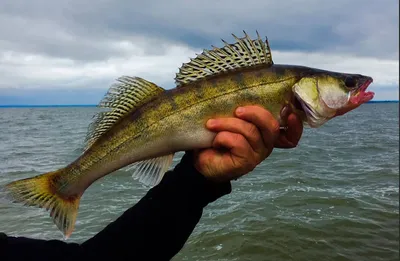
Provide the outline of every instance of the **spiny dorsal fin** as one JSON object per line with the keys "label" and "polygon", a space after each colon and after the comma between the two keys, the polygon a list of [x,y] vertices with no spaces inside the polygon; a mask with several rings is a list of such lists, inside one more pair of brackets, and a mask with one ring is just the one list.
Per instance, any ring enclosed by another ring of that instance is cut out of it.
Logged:
{"label": "spiny dorsal fin", "polygon": [[176,86],[179,87],[185,84],[196,81],[205,77],[240,68],[249,67],[262,64],[269,65],[273,64],[270,47],[267,38],[264,43],[257,32],[258,39],[253,40],[244,32],[245,36],[243,38],[239,38],[232,34],[236,41],[234,44],[229,44],[223,40],[225,46],[221,48],[213,47],[213,50],[203,50],[203,52],[189,62],[182,65],[175,77]]}
{"label": "spiny dorsal fin", "polygon": [[110,88],[107,93],[98,106],[104,108],[112,109],[109,111],[101,112],[94,116],[93,122],[89,125],[89,129],[86,137],[85,151],[103,134],[107,131],[117,122],[126,115],[139,107],[155,96],[163,92],[164,89],[151,82],[150,82],[138,77],[123,76],[117,79],[118,83],[113,84]]}

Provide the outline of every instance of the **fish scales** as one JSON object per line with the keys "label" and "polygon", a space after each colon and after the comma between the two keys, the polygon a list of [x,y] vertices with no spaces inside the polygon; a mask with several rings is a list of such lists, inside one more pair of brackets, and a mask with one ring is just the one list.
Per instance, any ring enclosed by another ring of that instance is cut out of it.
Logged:
{"label": "fish scales", "polygon": [[[92,146],[91,153],[86,153],[75,162],[71,164],[72,168],[78,167],[79,171],[73,170],[74,175],[65,176],[65,180],[59,179],[59,183],[70,183],[75,182],[81,185],[74,188],[80,190],[86,188],[92,181],[92,176],[85,171],[96,169],[96,174],[101,178],[101,174],[119,169],[121,165],[126,165],[136,161],[164,155],[174,151],[187,150],[195,148],[205,148],[210,146],[214,135],[204,129],[205,122],[212,117],[225,117],[232,116],[235,107],[253,104],[258,104],[266,108],[280,121],[280,110],[294,99],[291,87],[297,79],[294,69],[290,69],[277,66],[247,69],[216,76],[175,89],[166,91],[125,118],[111,131],[107,133]],[[164,150],[159,149],[155,152],[149,148],[142,152],[137,149],[146,144],[164,144]],[[200,137],[200,142],[188,144],[192,139],[193,133]],[[119,165],[109,164],[119,158]]]}
{"label": "fish scales", "polygon": [[68,238],[73,231],[78,211],[80,198],[87,188],[97,180],[121,168],[133,169],[133,177],[144,184],[152,186],[157,185],[171,164],[175,152],[210,147],[216,134],[205,128],[206,121],[211,118],[232,116],[237,107],[248,105],[259,105],[271,112],[281,125],[285,127],[287,114],[282,113],[284,107],[298,115],[304,123],[315,129],[334,117],[347,113],[373,98],[373,93],[365,91],[373,78],[364,75],[334,72],[301,66],[287,65],[277,65],[273,63],[268,41],[262,41],[260,37],[252,41],[246,33],[244,38],[236,38],[236,42],[232,44],[225,43],[224,47],[205,50],[194,59],[180,67],[175,79],[176,88],[166,90],[142,78],[125,76],[119,78],[117,83],[111,87],[99,106],[109,110],[100,112],[89,126],[84,152],[73,162],[61,169],[39,175],[35,177],[12,182],[6,185],[5,190],[13,201],[48,209],[58,229]]}

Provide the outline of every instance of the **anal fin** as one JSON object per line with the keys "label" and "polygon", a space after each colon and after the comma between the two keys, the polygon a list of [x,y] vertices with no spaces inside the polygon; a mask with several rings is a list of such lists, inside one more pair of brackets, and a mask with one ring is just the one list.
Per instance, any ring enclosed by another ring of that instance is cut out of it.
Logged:
{"label": "anal fin", "polygon": [[165,173],[168,169],[172,163],[174,153],[167,155],[138,162],[131,165],[128,169],[136,168],[131,176],[136,180],[147,186],[151,186],[152,187],[158,184],[162,179]]}

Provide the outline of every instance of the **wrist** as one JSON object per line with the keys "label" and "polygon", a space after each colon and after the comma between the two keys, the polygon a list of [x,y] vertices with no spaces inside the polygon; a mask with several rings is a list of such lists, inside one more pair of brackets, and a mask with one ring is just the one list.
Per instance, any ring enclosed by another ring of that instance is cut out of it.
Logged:
{"label": "wrist", "polygon": [[203,206],[205,206],[210,203],[227,194],[231,193],[231,184],[229,181],[221,182],[217,182],[206,177],[199,171],[196,169],[193,158],[193,152],[190,151],[185,153],[180,162],[174,169],[171,173],[166,173],[165,177],[160,184],[163,183],[167,184],[168,183],[172,184],[175,186],[179,186],[178,190],[183,194],[190,196],[191,200],[195,200],[200,201]]}

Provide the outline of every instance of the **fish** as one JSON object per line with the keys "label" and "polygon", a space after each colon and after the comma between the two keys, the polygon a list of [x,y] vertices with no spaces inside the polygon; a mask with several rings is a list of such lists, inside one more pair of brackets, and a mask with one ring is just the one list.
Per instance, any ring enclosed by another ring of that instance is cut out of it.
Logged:
{"label": "fish", "polygon": [[143,184],[150,187],[156,186],[162,179],[164,174],[170,167],[175,153],[211,147],[216,134],[204,127],[208,119],[220,117],[232,117],[236,108],[248,105],[258,105],[271,112],[284,131],[287,122],[288,112],[295,113],[305,125],[311,128],[318,128],[335,117],[346,114],[372,99],[375,93],[366,90],[373,81],[372,77],[360,74],[331,71],[299,65],[274,64],[268,38],[262,39],[256,30],[257,36],[253,39],[243,30],[244,36],[238,37],[232,33],[235,42],[229,43],[222,39],[223,46],[205,49],[180,67],[175,78],[175,88],[165,89],[152,82],[137,76],[120,76],[110,87],[98,106],[104,110],[97,113],[88,128],[83,153],[69,164],[57,170],[8,183],[3,187],[11,201],[48,210],[54,223],[63,234],[65,239],[69,238],[74,230],[81,197],[89,186],[99,179],[122,168],[131,171],[133,178]]}

